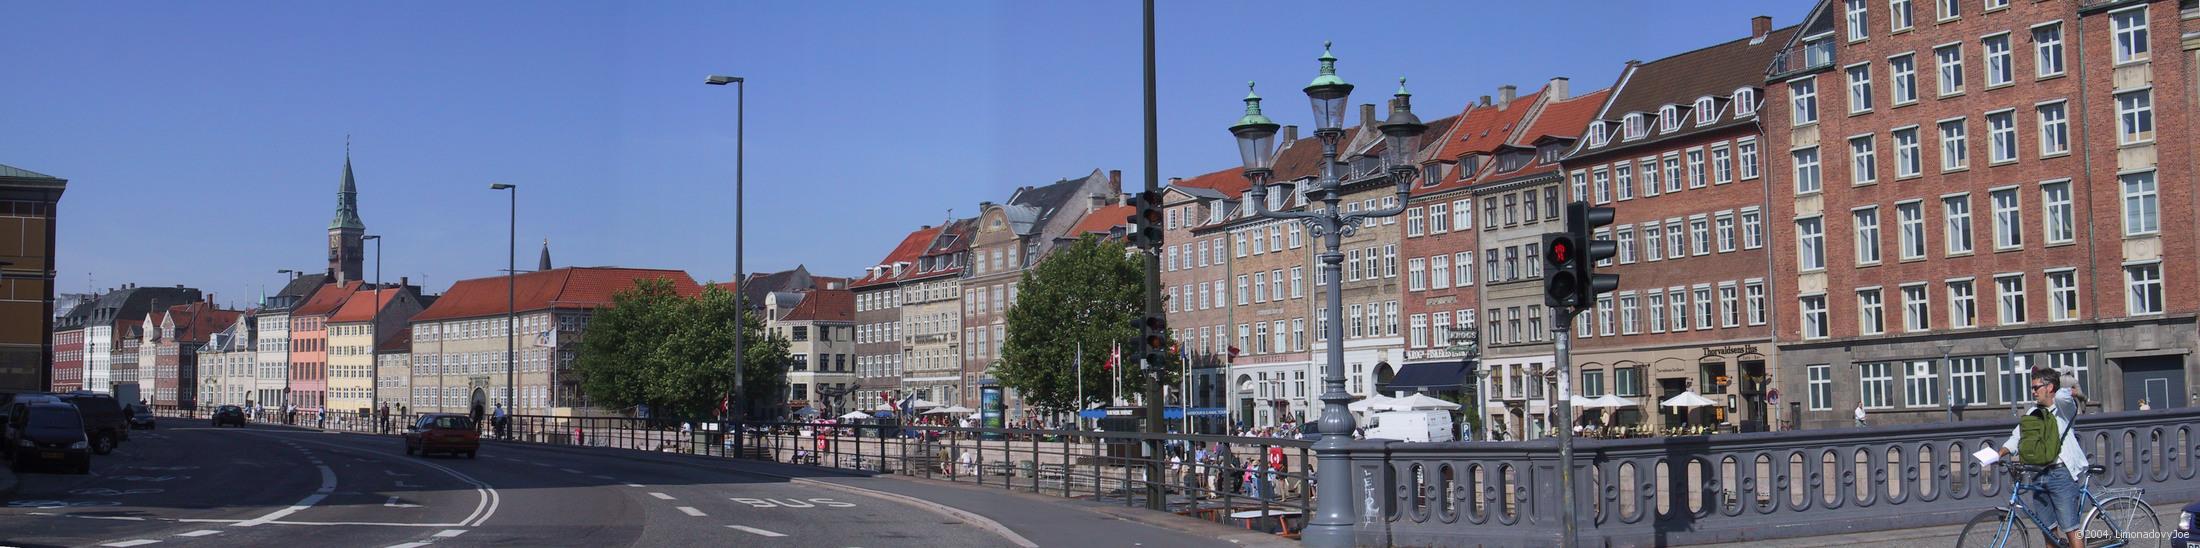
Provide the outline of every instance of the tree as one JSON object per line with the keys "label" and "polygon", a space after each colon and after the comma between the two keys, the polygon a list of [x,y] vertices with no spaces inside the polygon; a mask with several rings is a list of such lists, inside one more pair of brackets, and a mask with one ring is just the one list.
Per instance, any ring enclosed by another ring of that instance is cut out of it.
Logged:
{"label": "tree", "polygon": [[767,335],[760,319],[753,314],[737,315],[732,292],[708,284],[701,296],[681,297],[666,280],[638,280],[635,288],[616,293],[611,305],[597,311],[590,322],[575,363],[585,393],[600,406],[623,408],[647,404],[661,417],[714,417],[733,384],[733,336],[736,316],[743,317],[746,328],[743,397],[753,410],[756,403],[772,401],[785,391],[787,369],[792,362],[787,339]]}
{"label": "tree", "polygon": [[[1026,404],[1050,412],[1073,411],[1110,398],[1115,373],[1102,369],[1114,343],[1124,347],[1123,395],[1142,394],[1146,383],[1137,370],[1137,358],[1129,355],[1138,333],[1131,322],[1143,313],[1143,263],[1134,255],[1127,255],[1124,245],[1087,236],[1074,243],[1056,250],[1022,276],[1017,298],[1007,313],[1006,336],[999,361],[991,370],[1004,386],[1018,390]],[[1165,387],[1174,379],[1171,364],[1155,364],[1163,370]],[[1080,347],[1082,352],[1083,378],[1077,378]],[[1078,400],[1078,383],[1083,384],[1083,401]]]}

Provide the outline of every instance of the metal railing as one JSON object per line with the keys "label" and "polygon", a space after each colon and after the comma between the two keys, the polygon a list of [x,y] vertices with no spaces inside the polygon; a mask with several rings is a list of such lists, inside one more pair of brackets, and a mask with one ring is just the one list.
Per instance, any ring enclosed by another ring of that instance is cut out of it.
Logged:
{"label": "metal railing", "polygon": [[[1959,523],[2005,498],[2006,480],[1971,458],[1971,451],[2001,445],[2016,421],[2006,418],[1937,424],[1618,440],[1583,439],[1577,442],[1576,483],[1582,541],[1586,545],[1680,545],[1914,528]],[[1548,545],[1557,542],[1561,526],[1557,477],[1560,464],[1556,443],[1542,441],[1420,444],[1367,441],[1350,443],[1357,532],[1363,545],[1442,546],[1469,544]],[[2108,467],[2108,474],[2092,479],[2097,488],[2145,488],[2148,501],[2182,504],[2200,496],[2200,408],[2084,415],[2076,425],[2091,462]]]}
{"label": "metal railing", "polygon": [[1774,59],[1767,71],[1767,79],[1778,79],[1793,74],[1829,67],[1836,63],[1835,43],[1830,34],[1800,41],[1782,50]]}

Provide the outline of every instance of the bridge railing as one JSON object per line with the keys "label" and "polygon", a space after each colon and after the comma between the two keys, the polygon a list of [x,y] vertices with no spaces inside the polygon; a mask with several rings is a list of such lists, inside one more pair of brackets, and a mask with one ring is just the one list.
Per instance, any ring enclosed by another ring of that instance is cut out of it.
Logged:
{"label": "bridge railing", "polygon": [[[1999,447],[2015,424],[2013,418],[1919,425],[1620,440],[1579,439],[1574,473],[1583,544],[1666,545],[1743,541],[1957,524],[2008,499],[2009,482],[1969,455],[1983,447]],[[1362,545],[1445,546],[1462,544],[1541,545],[1556,543],[1561,530],[1558,449],[1554,439],[1523,442],[1414,444],[1376,441],[1353,442],[1350,447],[1357,530]],[[2200,496],[2195,454],[2200,452],[2200,408],[2084,415],[2076,425],[2090,461],[2107,467],[2108,474],[2093,479],[2093,487],[2141,487],[2150,502],[2183,504]]]}

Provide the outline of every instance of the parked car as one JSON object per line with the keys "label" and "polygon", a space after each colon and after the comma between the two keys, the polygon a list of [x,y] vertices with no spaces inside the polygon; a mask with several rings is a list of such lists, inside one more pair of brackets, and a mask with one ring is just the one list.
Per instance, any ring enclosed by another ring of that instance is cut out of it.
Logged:
{"label": "parked car", "polygon": [[2176,531],[2171,536],[2171,548],[2188,548],[2194,546],[2200,546],[2200,542],[2196,542],[2193,538],[2195,533],[2200,533],[2200,524],[2196,524],[2196,515],[2200,515],[2200,502],[2194,502],[2183,507],[2180,512]]}
{"label": "parked car", "polygon": [[428,414],[418,418],[414,424],[407,426],[404,436],[406,454],[411,455],[416,453],[424,456],[434,452],[442,452],[450,454],[462,454],[474,459],[479,447],[480,433],[469,416],[458,414]]}
{"label": "parked car", "polygon": [[231,424],[240,427],[247,426],[246,414],[240,406],[232,405],[223,405],[216,409],[212,417],[212,422],[215,427]]}
{"label": "parked car", "polygon": [[12,469],[19,472],[41,463],[56,463],[65,465],[76,474],[85,474],[90,472],[90,448],[83,419],[78,407],[66,403],[54,402],[19,403],[10,415],[8,451],[13,461]]}
{"label": "parked car", "polygon": [[121,406],[112,395],[85,391],[56,394],[63,402],[75,404],[80,411],[87,435],[94,453],[103,455],[109,453],[122,442],[129,439],[129,424]]}
{"label": "parked car", "polygon": [[[39,403],[64,403],[52,394],[46,393],[17,393],[5,395],[8,403],[0,404],[0,449],[12,448],[14,437],[12,416],[27,412],[27,406]],[[0,454],[13,455],[3,450]]]}
{"label": "parked car", "polygon": [[156,425],[156,418],[147,405],[141,403],[133,403],[128,406],[128,428],[135,429],[155,430]]}

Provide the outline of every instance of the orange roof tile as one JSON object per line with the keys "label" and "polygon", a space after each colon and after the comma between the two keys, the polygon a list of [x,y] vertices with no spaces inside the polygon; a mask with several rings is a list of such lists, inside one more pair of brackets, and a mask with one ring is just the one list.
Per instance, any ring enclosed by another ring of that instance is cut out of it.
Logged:
{"label": "orange roof tile", "polygon": [[1227,198],[1235,199],[1250,188],[1250,182],[1243,174],[1244,170],[1242,166],[1234,166],[1171,183],[1171,187],[1189,187],[1210,189],[1222,194]]}
{"label": "orange roof tile", "polygon": [[865,276],[851,280],[849,286],[853,288],[892,282],[897,278],[892,272],[890,265],[899,262],[906,262],[914,265],[931,243],[943,230],[944,226],[934,226],[913,231],[898,245],[878,264],[890,266],[887,270],[874,277],[867,272]]}
{"label": "orange roof tile", "polygon": [[348,299],[329,319],[329,323],[350,322],[366,322],[374,320],[376,308],[387,308],[389,304],[402,289],[390,288],[386,289],[361,291],[358,296],[364,296],[369,293],[373,294],[373,298],[356,298]]}
{"label": "orange roof tile", "polygon": [[1115,227],[1126,225],[1129,217],[1135,209],[1127,205],[1107,205],[1094,210],[1086,215],[1067,233],[1067,237],[1079,237],[1091,233],[1107,234]]}
{"label": "orange roof tile", "polygon": [[847,290],[837,290],[819,289],[807,292],[800,303],[781,317],[781,321],[852,321],[854,294]]}
{"label": "orange roof tile", "polygon": [[513,290],[507,290],[507,277],[501,276],[463,280],[456,283],[430,307],[412,318],[413,322],[501,315],[507,311],[507,295],[510,291],[514,298],[511,311],[530,311],[554,308],[594,308],[609,304],[614,294],[634,287],[638,280],[662,279],[671,281],[675,292],[686,297],[701,294],[701,287],[685,272],[673,270],[608,267],[567,267],[544,271],[530,272],[511,277]]}
{"label": "orange roof tile", "polygon": [[321,286],[302,304],[291,313],[295,316],[325,316],[333,313],[356,291],[362,287],[362,283],[357,281],[352,281],[341,284],[329,284]]}
{"label": "orange roof tile", "polygon": [[218,332],[236,322],[243,312],[217,309],[212,303],[201,302],[173,306],[165,311],[169,319],[173,320],[176,326],[175,339],[181,342],[207,342],[211,335]]}

